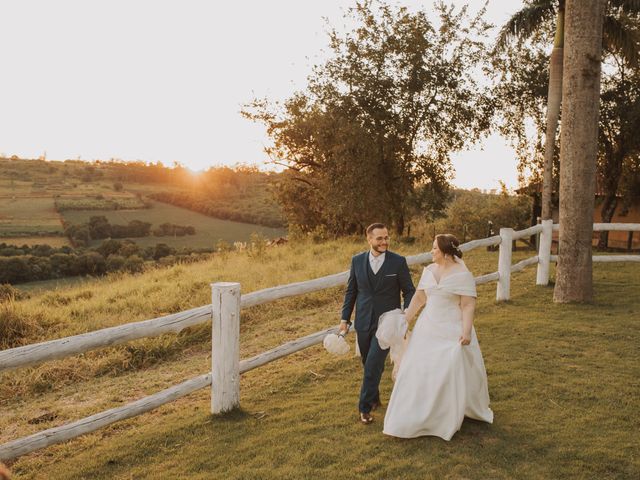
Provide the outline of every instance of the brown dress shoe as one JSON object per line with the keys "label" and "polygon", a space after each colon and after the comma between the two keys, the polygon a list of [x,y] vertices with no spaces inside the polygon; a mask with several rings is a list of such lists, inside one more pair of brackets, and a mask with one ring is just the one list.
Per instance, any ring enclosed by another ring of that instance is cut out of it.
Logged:
{"label": "brown dress shoe", "polygon": [[360,421],[364,424],[369,424],[373,422],[373,416],[369,413],[360,412]]}

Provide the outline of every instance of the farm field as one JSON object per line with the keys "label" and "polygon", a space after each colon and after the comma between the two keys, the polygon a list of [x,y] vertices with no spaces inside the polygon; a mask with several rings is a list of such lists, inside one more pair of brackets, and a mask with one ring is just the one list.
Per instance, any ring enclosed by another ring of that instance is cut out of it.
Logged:
{"label": "farm field", "polygon": [[45,236],[58,235],[63,235],[63,229],[60,218],[54,207],[54,199],[50,196],[31,196],[29,197],[17,196],[15,198],[0,197],[0,237],[33,236],[39,234]]}
{"label": "farm field", "polygon": [[[182,225],[190,225],[196,227],[196,234],[179,237],[158,237],[152,236],[130,239],[142,246],[152,246],[158,243],[165,243],[175,248],[185,247],[196,248],[212,248],[220,240],[230,243],[237,241],[245,242],[249,240],[252,233],[256,232],[268,238],[273,238],[286,235],[286,230],[273,228],[250,224],[217,219],[202,214],[161,202],[151,201],[151,208],[143,210],[114,210],[110,211],[98,210],[67,211],[63,213],[65,220],[75,223],[87,223],[91,216],[102,215],[106,217],[111,224],[126,224],[134,219],[152,223],[152,228],[167,222]],[[91,246],[98,246],[102,241],[97,239]]]}
{"label": "farm field", "polygon": [[[381,434],[383,409],[372,426],[365,427],[357,421],[357,398],[362,366],[357,358],[330,356],[318,345],[241,376],[241,410],[220,417],[209,414],[210,392],[207,388],[154,411],[21,458],[11,464],[16,479],[226,478],[231,479],[363,478],[440,479],[638,478],[640,467],[636,435],[640,406],[637,395],[640,295],[637,264],[595,264],[594,269],[595,301],[589,305],[553,305],[551,287],[536,287],[534,266],[512,276],[512,301],[495,303],[495,283],[480,286],[476,325],[488,373],[491,404],[496,416],[493,425],[467,420],[450,442],[429,437],[403,441]],[[88,285],[41,294],[15,303],[15,311],[30,321],[45,322],[50,328],[34,331],[31,341],[59,337],[199,306],[210,301],[209,281],[241,281],[243,293],[346,270],[351,255],[365,247],[360,239],[311,244],[292,244],[267,250],[259,262],[244,252],[234,252],[193,265],[156,269],[138,276],[122,275]],[[0,443],[134,400],[203,373],[210,369],[210,325],[206,324],[184,332],[105,349],[3,375],[0,384]],[[240,358],[248,357],[298,337],[337,324],[344,289],[336,288],[242,310]],[[464,257],[475,276],[496,270],[498,253],[477,249]],[[425,251],[429,245],[394,245],[394,250],[407,255]],[[383,399],[388,400],[392,385],[388,368],[381,384]],[[532,252],[514,252],[514,262],[530,256]],[[411,268],[416,282],[422,266]]]}

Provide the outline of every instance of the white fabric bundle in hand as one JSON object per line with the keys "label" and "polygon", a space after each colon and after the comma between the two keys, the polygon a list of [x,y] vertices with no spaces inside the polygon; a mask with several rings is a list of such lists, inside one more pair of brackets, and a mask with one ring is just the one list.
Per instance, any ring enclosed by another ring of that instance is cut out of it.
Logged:
{"label": "white fabric bundle in hand", "polygon": [[343,355],[349,352],[350,348],[348,344],[342,335],[334,334],[333,333],[325,336],[323,343],[324,348],[330,353],[336,355]]}
{"label": "white fabric bundle in hand", "polygon": [[408,327],[405,314],[399,308],[385,313],[380,316],[376,333],[379,344],[382,349],[390,348],[390,358],[394,366],[392,377],[394,379],[400,365],[401,360],[407,345],[409,335],[407,331]]}

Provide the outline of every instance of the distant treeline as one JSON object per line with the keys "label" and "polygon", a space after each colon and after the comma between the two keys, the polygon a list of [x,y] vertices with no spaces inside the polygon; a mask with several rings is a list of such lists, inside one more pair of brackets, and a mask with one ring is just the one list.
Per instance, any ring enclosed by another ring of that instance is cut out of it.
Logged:
{"label": "distant treeline", "polygon": [[174,184],[176,182],[182,183],[191,181],[193,177],[190,171],[180,166],[169,168],[160,163],[150,164],[141,161],[131,162],[126,162],[114,159],[107,161],[95,161],[91,162],[78,160],[50,161],[40,159],[0,158],[0,175],[13,180],[37,182],[43,188],[48,184],[50,180],[61,179],[66,181],[71,180],[87,183],[103,180],[125,182]]}
{"label": "distant treeline", "polygon": [[153,247],[141,247],[132,242],[108,239],[95,249],[74,249],[67,246],[56,248],[46,245],[41,245],[17,247],[0,242],[0,284],[16,284],[33,281],[87,275],[97,276],[116,271],[140,272],[146,264],[163,264],[184,263],[197,261],[211,254],[211,249],[199,249],[195,250],[183,249],[179,251],[163,243],[157,244]]}
{"label": "distant treeline", "polygon": [[183,226],[170,223],[164,223],[152,230],[152,223],[136,220],[132,220],[126,225],[111,224],[105,216],[91,216],[88,223],[76,224],[67,222],[64,226],[66,234],[74,246],[87,246],[92,240],[112,238],[114,239],[127,238],[137,238],[149,236],[152,232],[154,236],[160,237],[165,236],[175,236],[194,235],[196,231],[194,226]]}

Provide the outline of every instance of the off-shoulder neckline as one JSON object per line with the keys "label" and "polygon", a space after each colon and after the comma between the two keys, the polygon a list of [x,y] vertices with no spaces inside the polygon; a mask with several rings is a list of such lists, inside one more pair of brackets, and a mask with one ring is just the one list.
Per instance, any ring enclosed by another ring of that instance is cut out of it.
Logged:
{"label": "off-shoulder neckline", "polygon": [[431,269],[427,268],[427,270],[431,275],[436,284],[436,285],[440,285],[442,282],[450,277],[461,274],[471,273],[469,272],[471,271],[467,270],[459,271],[447,274],[446,276],[440,278],[440,281],[437,280],[434,274]]}

